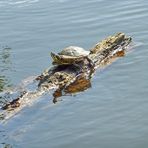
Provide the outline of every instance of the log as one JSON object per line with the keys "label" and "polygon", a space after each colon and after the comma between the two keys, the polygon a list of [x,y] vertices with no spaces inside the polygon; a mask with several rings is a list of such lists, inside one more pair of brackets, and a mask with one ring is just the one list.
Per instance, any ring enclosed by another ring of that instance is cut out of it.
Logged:
{"label": "log", "polygon": [[[91,87],[91,80],[97,68],[104,68],[113,62],[120,57],[123,57],[126,53],[126,51],[129,47],[132,41],[131,37],[127,36],[123,33],[117,33],[116,35],[110,36],[98,43],[93,47],[90,49],[90,53],[88,57],[88,59],[84,59],[84,61],[77,64],[80,66],[72,65],[54,65],[50,68],[46,69],[43,73],[35,78],[35,80],[38,84],[36,89],[32,91],[28,91],[20,92],[21,95],[19,96],[15,99],[3,105],[1,109],[7,111],[3,113],[0,115],[4,115],[7,119],[9,118],[18,112],[24,107],[25,107],[29,99],[35,100],[34,99],[38,97],[39,97],[47,92],[47,93],[53,89],[54,89],[53,96],[53,103],[55,103],[59,100],[58,98],[64,95],[72,94],[80,92],[85,90]],[[8,112],[10,116],[6,117],[6,115]],[[90,63],[90,61],[93,62],[93,67]],[[11,112],[14,111],[13,113]]]}
{"label": "log", "polygon": [[76,67],[78,66],[72,65],[61,65],[52,67],[52,69],[48,69],[43,73],[36,79],[39,79],[39,88],[51,89],[49,88],[54,85],[55,85],[57,89],[53,94],[54,99],[53,100],[54,103],[58,101],[57,98],[68,93],[75,93],[86,89],[86,87],[90,87],[90,80],[96,69],[101,67],[106,66],[112,62],[118,57],[121,57],[125,55],[125,51],[128,46],[131,42],[132,41],[131,37],[126,36],[124,33],[117,33],[116,35],[110,36],[99,43],[98,43],[91,49],[90,50],[89,59],[94,63],[94,67],[91,66],[89,61],[86,59],[84,59],[84,62],[80,62],[79,64],[81,68]]}

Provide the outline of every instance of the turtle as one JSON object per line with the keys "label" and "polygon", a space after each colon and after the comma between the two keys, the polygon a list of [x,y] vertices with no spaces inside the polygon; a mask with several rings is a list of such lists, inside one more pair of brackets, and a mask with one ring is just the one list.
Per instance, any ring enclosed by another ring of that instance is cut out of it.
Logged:
{"label": "turtle", "polygon": [[87,59],[91,64],[91,60],[88,57],[88,56],[90,53],[91,52],[87,51],[80,47],[74,46],[70,46],[68,47],[63,49],[60,53],[56,54],[52,52],[51,51],[51,56],[53,60],[53,64],[62,65],[69,65],[78,63],[84,61],[84,59]]}

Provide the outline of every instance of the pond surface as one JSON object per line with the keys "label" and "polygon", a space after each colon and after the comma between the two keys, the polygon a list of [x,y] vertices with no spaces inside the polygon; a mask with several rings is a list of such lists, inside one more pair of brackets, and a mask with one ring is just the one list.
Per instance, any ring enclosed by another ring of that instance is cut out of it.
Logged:
{"label": "pond surface", "polygon": [[132,36],[134,41],[138,46],[130,53],[113,64],[101,72],[97,72],[92,80],[92,87],[86,91],[72,96],[63,96],[61,101],[56,104],[52,104],[52,98],[47,95],[40,98],[30,106],[20,111],[18,115],[12,118],[6,124],[0,124],[0,147],[25,148],[91,148],[140,148],[148,148],[148,117],[148,82],[147,78],[148,74],[148,0],[126,0],[122,1],[116,0],[87,0],[83,1],[65,0],[0,0],[0,90],[6,89],[4,87],[18,85],[21,81],[28,77],[40,74],[43,70],[51,65],[51,60],[49,56],[50,51],[58,52],[63,48],[70,45],[75,45],[83,47],[87,49],[91,48],[94,44],[108,36],[118,32],[124,32],[128,35]]}

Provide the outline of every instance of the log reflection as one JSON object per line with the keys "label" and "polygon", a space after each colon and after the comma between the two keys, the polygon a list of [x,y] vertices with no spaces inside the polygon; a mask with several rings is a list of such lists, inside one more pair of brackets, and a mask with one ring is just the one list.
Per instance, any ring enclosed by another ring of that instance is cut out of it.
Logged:
{"label": "log reflection", "polygon": [[91,79],[87,78],[82,74],[83,75],[81,75],[75,79],[75,81],[71,83],[67,86],[65,88],[57,89],[53,94],[54,99],[53,97],[53,103],[56,103],[57,102],[59,97],[64,96],[70,94],[74,94],[80,92],[82,92],[86,90],[91,87]]}

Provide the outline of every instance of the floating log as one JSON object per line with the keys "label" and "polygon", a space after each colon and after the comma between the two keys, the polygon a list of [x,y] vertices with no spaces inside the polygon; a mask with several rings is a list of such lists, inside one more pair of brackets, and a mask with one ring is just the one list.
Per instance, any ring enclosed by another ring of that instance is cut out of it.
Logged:
{"label": "floating log", "polygon": [[58,98],[64,95],[71,94],[86,90],[87,89],[91,87],[91,79],[97,68],[103,68],[108,65],[110,64],[118,58],[124,56],[129,46],[132,41],[131,37],[127,36],[123,33],[117,33],[116,35],[110,36],[98,43],[93,47],[90,49],[90,53],[87,57],[93,62],[93,66],[91,65],[89,60],[85,59],[84,58],[83,62],[76,63],[80,66],[74,65],[76,64],[68,65],[53,65],[53,67],[46,69],[42,74],[35,78],[35,80],[38,84],[36,90],[34,91],[29,92],[25,91],[17,98],[5,104],[4,105],[1,109],[6,110],[12,111],[13,110],[17,110],[19,111],[24,107],[26,102],[28,102],[29,99],[33,99],[39,97],[54,88],[55,90],[53,93],[53,101],[55,104],[58,100]]}

